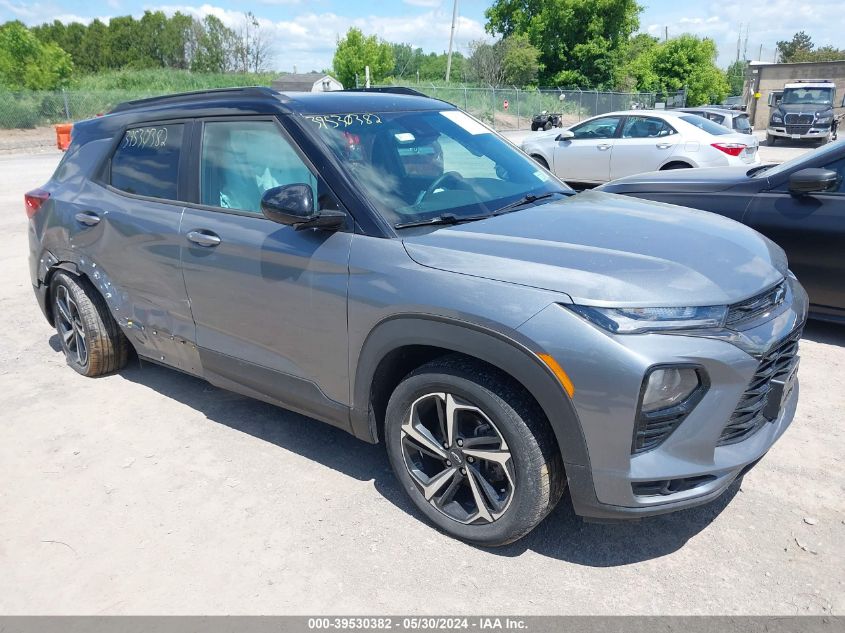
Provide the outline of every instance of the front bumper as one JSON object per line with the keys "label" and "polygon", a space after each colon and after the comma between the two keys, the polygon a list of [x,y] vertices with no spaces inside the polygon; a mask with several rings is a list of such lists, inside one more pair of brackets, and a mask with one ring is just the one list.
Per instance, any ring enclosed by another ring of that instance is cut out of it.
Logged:
{"label": "front bumper", "polygon": [[800,140],[822,139],[828,137],[831,133],[831,126],[829,122],[826,126],[821,125],[812,127],[805,131],[803,130],[800,132],[791,131],[784,125],[770,125],[767,129],[767,134],[776,137]]}
{"label": "front bumper", "polygon": [[[559,306],[550,307],[524,324],[519,330],[538,341],[565,369],[575,386],[573,400],[587,449],[588,463],[579,464],[565,463],[574,510],[581,516],[597,519],[633,518],[660,514],[700,505],[716,499],[741,475],[767,452],[792,422],[799,393],[797,382],[783,401],[776,418],[740,442],[719,446],[720,436],[758,368],[761,354],[778,344],[806,320],[807,296],[800,284],[791,279],[789,297],[783,309],[771,319],[742,332],[720,336],[661,334],[611,336]],[[643,377],[651,366],[664,363],[695,364],[705,368],[711,386],[699,403],[663,443],[650,451],[631,455],[631,442]],[[695,485],[662,494],[642,494],[640,486],[660,481],[693,481]]]}

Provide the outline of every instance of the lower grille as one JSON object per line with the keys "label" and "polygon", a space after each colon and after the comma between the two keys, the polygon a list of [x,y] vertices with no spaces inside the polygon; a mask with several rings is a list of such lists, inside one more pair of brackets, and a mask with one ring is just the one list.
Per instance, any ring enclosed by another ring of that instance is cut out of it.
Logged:
{"label": "lower grille", "polygon": [[803,329],[803,323],[777,345],[763,356],[757,371],[743,395],[729,422],[722,431],[718,445],[722,446],[741,442],[760,430],[766,423],[776,419],[780,402],[772,402],[770,407],[769,398],[773,391],[780,397],[783,391],[774,388],[777,382],[787,379],[797,363],[797,355],[799,342]]}
{"label": "lower grille", "polygon": [[640,496],[665,496],[692,489],[710,482],[717,478],[713,475],[704,475],[700,476],[676,479],[638,482],[632,483],[632,490],[635,495]]}
{"label": "lower grille", "polygon": [[807,134],[812,126],[810,125],[786,125],[786,134]]}

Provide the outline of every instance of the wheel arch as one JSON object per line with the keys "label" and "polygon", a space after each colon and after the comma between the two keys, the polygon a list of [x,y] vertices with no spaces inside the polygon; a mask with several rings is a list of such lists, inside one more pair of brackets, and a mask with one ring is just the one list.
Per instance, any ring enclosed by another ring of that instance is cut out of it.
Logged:
{"label": "wheel arch", "polygon": [[665,170],[670,168],[675,165],[680,166],[685,166],[682,168],[694,168],[698,167],[695,162],[687,158],[679,159],[681,158],[670,158],[663,163],[659,168],[659,170]]}
{"label": "wheel arch", "polygon": [[552,427],[564,462],[586,466],[588,462],[586,444],[576,412],[568,395],[552,372],[537,356],[540,351],[525,337],[515,332],[504,333],[493,328],[443,317],[415,315],[392,317],[381,322],[371,331],[362,348],[353,380],[353,404],[351,412],[351,429],[357,437],[376,444],[380,439],[380,426],[383,422],[387,401],[396,385],[412,370],[437,357],[457,353],[498,368],[521,386],[536,400]]}
{"label": "wheel arch", "polygon": [[80,271],[76,263],[72,261],[57,261],[45,266],[41,284],[43,288],[44,296],[44,314],[51,326],[55,328],[55,318],[53,313],[52,300],[52,291],[51,287],[54,276],[59,272],[66,272],[78,278],[86,277],[86,275]]}

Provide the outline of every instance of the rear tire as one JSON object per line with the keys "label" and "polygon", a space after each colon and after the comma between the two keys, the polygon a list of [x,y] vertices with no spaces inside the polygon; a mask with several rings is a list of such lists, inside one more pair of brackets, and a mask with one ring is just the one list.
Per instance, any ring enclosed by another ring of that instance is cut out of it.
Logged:
{"label": "rear tire", "polygon": [[564,468],[555,437],[542,411],[529,393],[499,370],[460,356],[449,356],[428,363],[408,375],[395,390],[388,403],[385,424],[385,443],[392,467],[403,488],[417,507],[432,524],[452,536],[481,546],[500,546],[519,539],[533,529],[557,504],[565,487]]}
{"label": "rear tire", "polygon": [[104,299],[86,278],[73,276],[65,272],[57,272],[51,283],[51,297],[54,320],[62,348],[69,366],[82,375],[96,377],[117,371],[125,366],[128,359],[129,343],[110,313]]}

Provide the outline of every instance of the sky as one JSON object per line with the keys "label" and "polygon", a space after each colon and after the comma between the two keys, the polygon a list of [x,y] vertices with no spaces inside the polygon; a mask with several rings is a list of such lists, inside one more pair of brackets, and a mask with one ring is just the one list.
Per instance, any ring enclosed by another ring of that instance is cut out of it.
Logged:
{"label": "sky", "polygon": [[[278,70],[302,72],[329,69],[337,38],[353,25],[393,42],[406,42],[430,52],[444,52],[448,46],[452,0],[211,0],[204,2],[185,0],[0,0],[0,22],[17,19],[31,25],[54,20],[88,22],[95,18],[106,19],[113,16],[131,14],[139,17],[145,10],[181,11],[199,16],[214,14],[230,26],[235,26],[246,10],[252,10],[275,42],[273,66]],[[789,39],[798,30],[805,30],[817,45],[845,46],[845,13],[842,9],[842,0],[745,0],[741,2],[698,0],[639,0],[645,8],[640,17],[640,30],[662,38],[667,27],[670,37],[686,32],[713,38],[719,47],[719,64],[724,67],[736,58],[738,37],[742,28],[743,48],[748,59],[772,60],[777,40]],[[491,37],[484,32],[484,10],[493,0],[459,0],[455,44],[456,50],[465,52],[469,41]]]}

